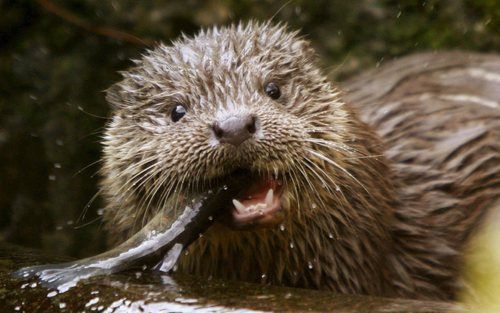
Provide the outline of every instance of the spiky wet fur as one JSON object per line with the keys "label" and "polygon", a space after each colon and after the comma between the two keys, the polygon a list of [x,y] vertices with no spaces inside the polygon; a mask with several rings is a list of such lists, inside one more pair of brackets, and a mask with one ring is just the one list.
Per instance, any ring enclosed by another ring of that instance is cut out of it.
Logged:
{"label": "spiky wet fur", "polygon": [[[135,67],[123,73],[123,80],[108,89],[107,98],[114,108],[113,117],[105,132],[102,192],[108,203],[104,216],[112,242],[118,242],[135,232],[158,210],[181,194],[193,193],[219,183],[217,179],[238,167],[245,167],[256,173],[277,175],[284,180],[284,207],[288,214],[281,228],[235,231],[217,223],[191,246],[179,263],[179,270],[203,276],[333,290],[338,292],[440,299],[452,297],[461,284],[458,278],[459,253],[468,230],[480,214],[472,214],[472,205],[460,193],[462,186],[456,177],[429,163],[400,161],[415,151],[410,147],[397,155],[385,153],[401,143],[394,138],[387,147],[369,126],[360,121],[352,107],[345,104],[336,88],[328,81],[315,64],[314,52],[307,41],[280,25],[249,23],[203,31],[192,38],[184,37],[169,46],[161,44],[138,60]],[[262,132],[237,148],[216,143],[210,130],[211,123],[227,114],[235,111],[256,114]],[[264,84],[271,81],[281,86],[282,97],[275,102],[263,93]],[[172,123],[169,113],[178,102],[188,106],[188,114],[177,123]],[[485,128],[486,136],[499,135]]]}

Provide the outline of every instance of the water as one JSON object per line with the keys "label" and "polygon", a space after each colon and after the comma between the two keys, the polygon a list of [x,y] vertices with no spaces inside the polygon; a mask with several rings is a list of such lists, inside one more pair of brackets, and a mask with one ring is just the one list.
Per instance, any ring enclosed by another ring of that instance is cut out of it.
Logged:
{"label": "water", "polygon": [[354,313],[369,312],[373,313],[382,312],[390,313],[423,312],[445,313],[466,312],[463,308],[442,302],[431,302],[346,295],[340,295],[329,292],[289,288],[238,282],[234,282],[175,274],[167,276],[155,273],[145,272],[138,276],[132,271],[81,281],[73,288],[64,293],[50,293],[51,297],[46,297],[50,291],[36,283],[33,288],[22,288],[25,283],[12,279],[10,272],[20,266],[36,263],[56,262],[61,260],[48,257],[14,246],[6,246],[0,243],[0,284],[4,289],[2,293],[3,308],[7,311],[44,312],[78,312],[82,311],[121,312],[242,312],[240,313],[281,311],[296,312],[345,312]]}

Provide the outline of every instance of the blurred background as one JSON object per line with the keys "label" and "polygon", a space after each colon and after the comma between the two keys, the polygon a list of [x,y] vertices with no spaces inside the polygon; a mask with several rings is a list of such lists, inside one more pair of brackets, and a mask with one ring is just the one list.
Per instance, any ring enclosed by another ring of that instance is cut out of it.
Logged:
{"label": "blurred background", "polygon": [[169,42],[181,33],[194,34],[201,27],[226,24],[247,19],[285,21],[293,28],[300,28],[305,36],[310,39],[320,55],[325,72],[333,79],[341,81],[361,71],[378,66],[397,57],[421,51],[455,49],[486,52],[500,52],[500,5],[497,0],[421,0],[397,1],[379,0],[342,1],[312,0],[270,1],[234,0],[202,1],[189,0],[161,1],[40,0],[36,1],[4,0],[0,2],[0,240],[43,249],[50,252],[78,257],[91,255],[106,248],[100,217],[102,201],[96,196],[100,153],[100,137],[110,111],[104,100],[103,90],[121,77],[116,72],[131,66],[130,58],[138,58],[147,47],[158,41]]}

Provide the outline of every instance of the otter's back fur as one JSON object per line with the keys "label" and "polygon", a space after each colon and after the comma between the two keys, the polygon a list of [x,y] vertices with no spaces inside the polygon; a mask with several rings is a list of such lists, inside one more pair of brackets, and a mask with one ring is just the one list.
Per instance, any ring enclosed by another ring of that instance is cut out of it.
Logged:
{"label": "otter's back fur", "polygon": [[371,126],[382,138],[386,146],[384,153],[391,162],[397,178],[405,187],[400,190],[401,206],[396,210],[393,236],[399,253],[394,266],[397,272],[408,272],[412,275],[405,278],[413,284],[402,282],[398,284],[400,295],[413,294],[434,298],[441,293],[445,297],[456,294],[457,289],[464,287],[460,277],[464,246],[472,233],[480,226],[481,218],[488,213],[488,207],[494,199],[500,197],[500,56],[456,52],[415,54],[359,76],[344,84],[346,99],[358,110],[360,118]]}

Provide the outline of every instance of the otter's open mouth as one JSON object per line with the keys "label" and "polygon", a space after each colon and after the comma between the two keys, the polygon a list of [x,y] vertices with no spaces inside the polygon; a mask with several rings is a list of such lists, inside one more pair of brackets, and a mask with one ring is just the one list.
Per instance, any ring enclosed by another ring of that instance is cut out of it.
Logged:
{"label": "otter's open mouth", "polygon": [[232,200],[232,205],[230,208],[230,226],[237,228],[272,227],[276,226],[283,222],[284,218],[284,213],[282,207],[282,202],[283,184],[281,179],[269,176],[248,177],[252,182],[249,187],[242,191],[236,198]]}

